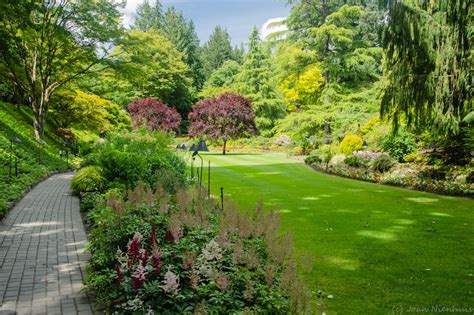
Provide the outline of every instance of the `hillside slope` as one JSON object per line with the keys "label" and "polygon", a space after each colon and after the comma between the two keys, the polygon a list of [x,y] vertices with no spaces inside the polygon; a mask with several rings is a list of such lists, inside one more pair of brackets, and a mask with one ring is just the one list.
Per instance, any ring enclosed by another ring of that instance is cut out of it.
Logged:
{"label": "hillside slope", "polygon": [[[17,111],[13,105],[8,103],[0,102],[0,218],[5,215],[7,209],[11,203],[20,198],[25,190],[45,176],[52,172],[67,169],[66,161],[59,156],[62,141],[52,133],[51,126],[46,126],[45,131],[45,144],[41,145],[35,140],[33,131],[32,122],[31,111],[25,107]],[[12,139],[19,138],[21,142],[13,143],[13,151],[12,148]],[[15,159],[17,163],[18,176],[15,176]]]}

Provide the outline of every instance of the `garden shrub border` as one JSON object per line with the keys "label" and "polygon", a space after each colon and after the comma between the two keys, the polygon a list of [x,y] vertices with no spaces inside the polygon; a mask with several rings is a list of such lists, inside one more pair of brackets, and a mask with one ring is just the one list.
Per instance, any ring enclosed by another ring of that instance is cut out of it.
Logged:
{"label": "garden shrub border", "polygon": [[443,191],[435,190],[427,190],[419,189],[415,187],[403,185],[404,184],[387,183],[383,183],[374,179],[366,178],[359,178],[348,176],[344,174],[332,171],[334,168],[330,166],[327,170],[323,168],[316,164],[306,164],[315,171],[329,175],[336,176],[342,178],[354,180],[371,183],[377,184],[382,186],[386,186],[395,187],[408,190],[424,192],[431,193],[444,196],[452,196],[463,197],[467,198],[474,199],[474,192],[469,194],[458,192],[453,192],[451,193]]}

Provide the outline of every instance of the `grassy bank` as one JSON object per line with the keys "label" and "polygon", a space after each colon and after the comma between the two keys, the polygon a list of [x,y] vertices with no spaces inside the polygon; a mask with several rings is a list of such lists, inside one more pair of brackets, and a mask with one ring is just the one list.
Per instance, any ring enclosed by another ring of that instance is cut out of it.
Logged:
{"label": "grassy bank", "polygon": [[[66,161],[58,156],[62,146],[60,139],[55,136],[51,131],[50,126],[46,126],[45,136],[44,140],[46,144],[40,144],[35,140],[33,130],[31,112],[29,108],[15,109],[14,105],[0,102],[0,218],[4,216],[9,206],[21,197],[26,190],[51,172],[58,171],[66,169]],[[18,176],[15,176],[15,159],[17,164]],[[16,138],[22,142],[14,142],[12,151],[12,140]]]}

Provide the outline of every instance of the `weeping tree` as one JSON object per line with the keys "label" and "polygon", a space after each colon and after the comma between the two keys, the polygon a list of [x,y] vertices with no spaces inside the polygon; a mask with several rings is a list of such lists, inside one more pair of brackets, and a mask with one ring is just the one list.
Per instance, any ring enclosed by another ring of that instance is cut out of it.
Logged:
{"label": "weeping tree", "polygon": [[428,1],[394,0],[383,0],[382,4],[388,9],[388,22],[384,36],[384,47],[386,55],[386,83],[381,105],[381,115],[391,119],[396,130],[401,121],[416,130],[429,130],[436,134],[450,137],[457,136],[461,131],[464,117],[473,110],[472,91],[472,80],[473,62],[471,52],[473,40],[473,5],[471,0]]}
{"label": "weeping tree", "polygon": [[121,28],[119,24],[120,14],[118,10],[119,4],[111,0],[99,0],[95,1],[83,0],[2,0],[0,4],[0,75],[4,76],[26,97],[30,99],[33,115],[33,124],[35,135],[38,139],[43,137],[45,123],[51,97],[58,89],[67,83],[89,72],[108,55],[108,51],[112,46],[112,41],[121,35]]}

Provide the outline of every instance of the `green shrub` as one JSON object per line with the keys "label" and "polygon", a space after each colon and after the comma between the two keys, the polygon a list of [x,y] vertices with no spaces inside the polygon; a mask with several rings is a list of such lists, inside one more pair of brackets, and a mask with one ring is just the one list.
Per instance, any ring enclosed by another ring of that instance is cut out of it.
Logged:
{"label": "green shrub", "polygon": [[7,208],[5,200],[1,199],[0,200],[0,219],[6,214],[7,210]]}
{"label": "green shrub", "polygon": [[102,194],[98,192],[87,192],[85,193],[84,193],[81,199],[81,210],[85,212],[87,212],[91,210],[97,206],[99,202],[103,201]]}
{"label": "green shrub", "polygon": [[405,156],[411,153],[416,151],[416,140],[412,134],[402,129],[401,129],[396,133],[392,133],[383,138],[381,143],[381,147],[383,151],[390,153],[391,156],[399,162],[403,162]]}
{"label": "green shrub", "polygon": [[380,156],[373,160],[371,165],[373,170],[382,173],[389,171],[394,165],[396,162],[389,156],[384,154]]}
{"label": "green shrub", "polygon": [[322,160],[319,156],[315,155],[310,155],[305,158],[305,163],[309,165],[320,163],[322,162]]}
{"label": "green shrub", "polygon": [[80,169],[74,176],[71,183],[71,187],[74,193],[78,193],[85,192],[100,191],[105,188],[105,179],[102,174],[102,169],[97,166],[87,166],[87,167]]}
{"label": "green shrub", "polygon": [[362,158],[358,156],[350,155],[351,156],[347,156],[344,160],[344,163],[350,166],[354,167],[358,167],[365,166],[367,163],[367,161]]}
{"label": "green shrub", "polygon": [[346,136],[345,136],[340,145],[339,149],[341,153],[348,155],[352,154],[355,151],[362,149],[363,145],[363,139],[356,135],[348,135]]}

